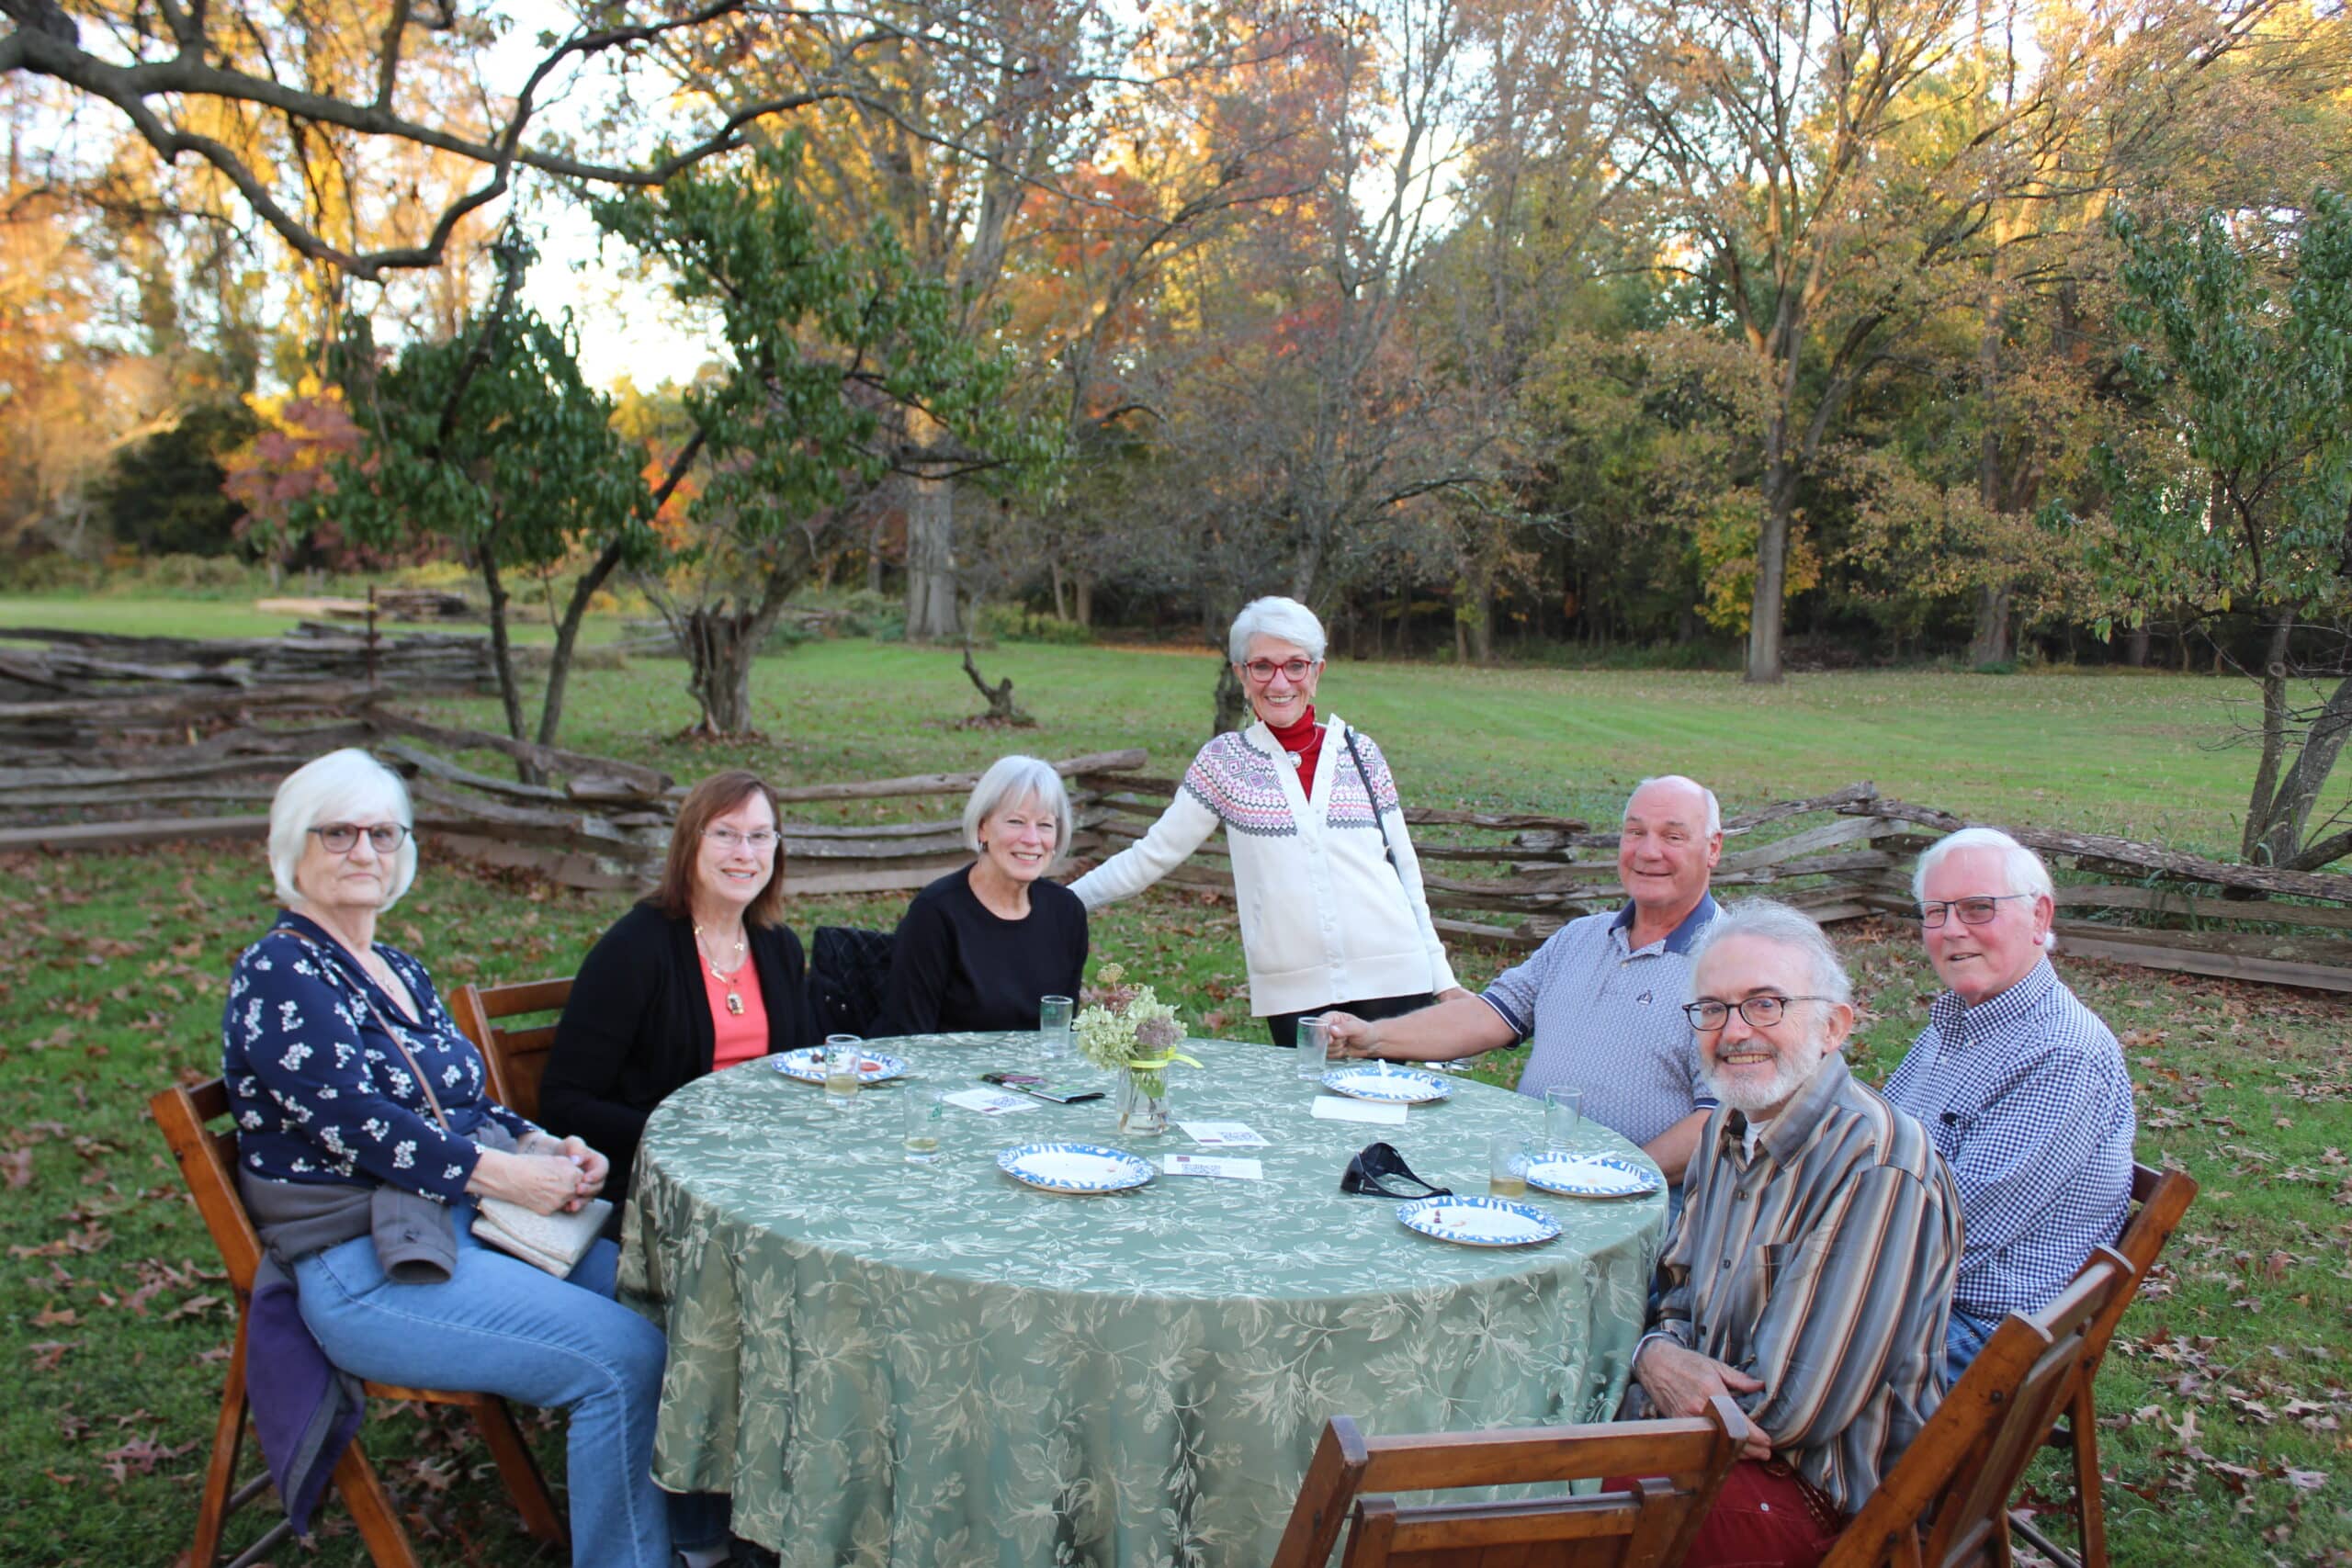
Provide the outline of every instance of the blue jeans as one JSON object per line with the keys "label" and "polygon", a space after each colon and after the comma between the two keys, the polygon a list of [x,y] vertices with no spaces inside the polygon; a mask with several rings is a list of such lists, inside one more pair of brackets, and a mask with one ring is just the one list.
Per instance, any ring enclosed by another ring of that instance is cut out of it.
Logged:
{"label": "blue jeans", "polygon": [[1958,1383],[1965,1371],[1987,1342],[2003,1319],[2000,1315],[1986,1316],[1973,1314],[1954,1304],[1951,1312],[1947,1336],[1947,1390]]}
{"label": "blue jeans", "polygon": [[569,1409],[567,1488],[574,1563],[625,1568],[669,1568],[671,1547],[667,1495],[651,1480],[650,1462],[667,1343],[660,1328],[612,1300],[618,1251],[610,1241],[599,1241],[565,1281],[481,1243],[471,1235],[472,1205],[455,1208],[458,1247],[455,1270],[447,1282],[396,1284],[383,1275],[371,1236],[358,1237],[297,1262],[295,1271],[301,1316],[331,1360],[356,1376],[383,1382],[492,1393],[532,1405]]}

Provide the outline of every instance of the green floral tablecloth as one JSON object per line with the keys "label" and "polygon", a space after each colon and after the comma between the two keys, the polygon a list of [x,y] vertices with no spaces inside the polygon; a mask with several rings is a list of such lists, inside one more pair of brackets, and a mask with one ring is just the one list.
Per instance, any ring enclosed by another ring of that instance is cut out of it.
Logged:
{"label": "green floral tablecloth", "polygon": [[[1173,1120],[1247,1121],[1272,1146],[1220,1152],[1261,1160],[1262,1181],[1166,1176],[1125,1194],[1071,1198],[1029,1190],[996,1168],[999,1150],[1030,1141],[1093,1141],[1153,1156],[1197,1148],[1179,1129],[1155,1139],[1117,1138],[1111,1099],[989,1117],[951,1107],[937,1163],[905,1163],[897,1089],[869,1089],[845,1112],[759,1061],[703,1078],[668,1100],[648,1123],[625,1227],[621,1294],[670,1334],[654,1472],[665,1487],[732,1493],[734,1529],[798,1564],[1264,1563],[1271,1556],[1324,1421],[1345,1412],[1374,1434],[1606,1419],[1622,1393],[1664,1223],[1664,1197],[1598,1203],[1532,1196],[1563,1224],[1562,1237],[1536,1247],[1484,1250],[1425,1238],[1397,1224],[1395,1201],[1341,1195],[1338,1179],[1353,1150],[1385,1138],[1424,1177],[1464,1193],[1484,1193],[1488,1134],[1540,1131],[1540,1107],[1519,1095],[1456,1078],[1452,1100],[1414,1109],[1401,1129],[1315,1119],[1292,1053],[1248,1043],[1193,1042],[1205,1067],[1170,1073]],[[880,1043],[925,1079],[960,1089],[988,1070],[1036,1068],[1034,1035],[922,1036]],[[1588,1123],[1584,1146],[1629,1154],[1623,1139]],[[1104,1075],[1065,1062],[1053,1076],[1110,1088]]]}

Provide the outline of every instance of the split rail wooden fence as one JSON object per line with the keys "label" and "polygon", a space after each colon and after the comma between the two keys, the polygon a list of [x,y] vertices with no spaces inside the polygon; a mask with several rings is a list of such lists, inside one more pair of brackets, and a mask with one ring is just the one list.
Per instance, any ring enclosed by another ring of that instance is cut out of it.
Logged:
{"label": "split rail wooden fence", "polygon": [[[300,762],[338,746],[365,745],[409,779],[421,830],[432,846],[579,889],[643,890],[657,877],[684,786],[657,769],[435,724],[349,687],[265,683],[205,692],[77,698],[58,705],[83,738],[61,747],[0,705],[0,850],[106,848],[207,837],[260,839],[276,784]],[[2352,876],[2230,865],[2128,840],[2009,826],[2057,869],[2064,950],[2163,969],[2352,992]],[[1571,918],[1620,903],[1614,831],[1556,815],[1408,808],[1433,916],[1449,939],[1530,950]],[[1914,912],[1908,879],[1917,852],[1962,821],[1933,808],[1889,798],[1864,782],[1823,795],[1779,803],[1731,818],[1713,886],[1727,899],[1759,891],[1795,904],[1826,922]],[[784,787],[786,889],[802,897],[908,892],[966,863],[959,810],[978,774],[965,772]],[[1148,773],[1144,751],[1077,756],[1054,764],[1071,783],[1077,856],[1097,860],[1140,839],[1173,796],[1177,781]],[[1170,874],[1170,885],[1229,896],[1233,878],[1218,839]],[[537,783],[503,776],[516,761],[532,765]]]}

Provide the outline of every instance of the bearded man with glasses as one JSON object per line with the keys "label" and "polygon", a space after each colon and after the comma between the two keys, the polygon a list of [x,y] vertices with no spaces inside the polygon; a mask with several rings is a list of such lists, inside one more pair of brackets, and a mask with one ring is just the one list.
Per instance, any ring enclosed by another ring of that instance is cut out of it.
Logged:
{"label": "bearded man with glasses", "polygon": [[2127,1216],[2136,1127],[2131,1084],[2115,1035],[2057,976],[2047,954],[2053,942],[2054,887],[2041,859],[2007,834],[1987,828],[1968,828],[1944,838],[1921,855],[1914,878],[1928,955],[1947,990],[1930,1004],[1928,1024],[1884,1089],[1885,1097],[1926,1123],[1960,1190],[1965,1238],[1949,1331],[1947,1376],[1955,1382],[2007,1313],[2037,1311],[2066,1286],[2093,1247],[2114,1242]]}
{"label": "bearded man with glasses", "polygon": [[1623,1417],[1697,1416],[1716,1393],[1730,1396],[1750,1418],[1751,1438],[1685,1557],[1685,1565],[1800,1568],[1815,1563],[1940,1403],[1946,1316],[1960,1249],[1959,1196],[1921,1123],[1851,1077],[1840,1053],[1854,1021],[1849,980],[1834,949],[1809,917],[1781,905],[1758,899],[1730,907],[1697,941],[1687,1009],[1718,1109],[1710,1115],[1688,1169],[1686,1208],[1668,1240],[1651,1330],[1636,1348]]}

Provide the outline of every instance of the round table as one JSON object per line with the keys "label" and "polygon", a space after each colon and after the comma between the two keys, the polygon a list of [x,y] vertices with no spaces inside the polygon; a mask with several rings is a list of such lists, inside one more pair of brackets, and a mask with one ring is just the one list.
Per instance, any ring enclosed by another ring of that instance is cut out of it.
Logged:
{"label": "round table", "polygon": [[[1262,1563],[1270,1559],[1326,1418],[1348,1413],[1375,1434],[1606,1420],[1622,1394],[1664,1224],[1665,1197],[1590,1202],[1530,1194],[1564,1232],[1540,1247],[1485,1249],[1436,1241],[1400,1225],[1395,1201],[1341,1194],[1339,1178],[1355,1149],[1386,1140],[1427,1179],[1483,1195],[1488,1134],[1541,1131],[1541,1107],[1517,1094],[1454,1077],[1451,1100],[1413,1108],[1401,1128],[1317,1119],[1291,1051],[1199,1040],[1183,1047],[1205,1066],[1171,1070],[1171,1121],[1246,1121],[1271,1146],[1211,1152],[1260,1159],[1263,1180],[1162,1175],[1137,1190],[1083,1198],[1034,1190],[998,1170],[999,1151],[1029,1141],[1091,1141],[1157,1157],[1198,1148],[1176,1125],[1159,1138],[1117,1137],[1112,1099],[986,1116],[951,1105],[937,1162],[907,1164],[895,1089],[869,1087],[845,1111],[759,1060],[695,1081],[662,1104],[647,1124],[624,1226],[621,1295],[670,1336],[654,1472],[666,1488],[731,1493],[735,1532],[780,1551],[786,1563]],[[1108,1076],[1072,1061],[1040,1066],[1035,1034],[922,1035],[878,1042],[926,1082],[972,1089],[986,1070],[1032,1070],[1109,1090]],[[1642,1158],[1623,1138],[1587,1122],[1578,1146]]]}

